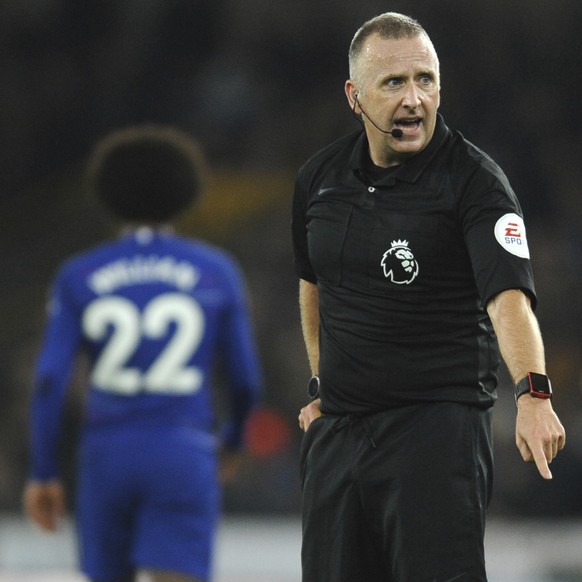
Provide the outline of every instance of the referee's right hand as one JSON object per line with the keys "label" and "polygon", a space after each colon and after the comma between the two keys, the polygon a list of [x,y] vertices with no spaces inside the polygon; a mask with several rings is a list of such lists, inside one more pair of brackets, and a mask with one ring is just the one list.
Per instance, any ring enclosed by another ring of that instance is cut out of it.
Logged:
{"label": "referee's right hand", "polygon": [[307,406],[302,408],[298,417],[299,423],[300,428],[305,432],[307,431],[311,422],[322,415],[320,408],[320,404],[321,400],[319,398],[309,403]]}

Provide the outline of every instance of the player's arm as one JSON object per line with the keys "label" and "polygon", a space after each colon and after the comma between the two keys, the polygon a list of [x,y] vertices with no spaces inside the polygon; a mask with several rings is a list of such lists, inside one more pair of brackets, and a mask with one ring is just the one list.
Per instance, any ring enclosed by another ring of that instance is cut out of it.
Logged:
{"label": "player's arm", "polygon": [[80,336],[78,319],[62,286],[62,281],[57,281],[51,303],[51,307],[37,364],[31,405],[30,424],[31,465],[30,474],[23,496],[24,509],[29,518],[39,526],[49,531],[56,529],[59,518],[63,515],[65,508],[65,496],[57,465],[57,454],[65,396]]}
{"label": "player's arm", "polygon": [[[317,285],[300,278],[299,293],[299,300],[302,330],[311,372],[315,376],[319,371],[319,298]],[[319,406],[321,400],[318,399],[301,409],[298,419],[301,428],[306,431],[313,420],[322,415]]]}
{"label": "player's arm", "polygon": [[[512,289],[501,292],[488,303],[487,309],[498,339],[500,351],[514,382],[518,382],[530,372],[546,373],[543,341],[537,320],[532,310],[529,298],[520,290]],[[535,462],[540,474],[546,479],[553,478],[548,466],[565,444],[565,431],[553,409],[550,399],[538,399],[525,394],[517,400],[516,443],[524,460],[530,462]]]}
{"label": "player's arm", "polygon": [[226,286],[230,298],[219,334],[227,377],[230,400],[229,417],[224,428],[221,456],[221,478],[226,481],[235,476],[241,464],[244,441],[244,432],[247,421],[258,402],[261,394],[263,381],[259,355],[252,324],[248,297],[242,273],[235,264],[230,264],[226,274]]}

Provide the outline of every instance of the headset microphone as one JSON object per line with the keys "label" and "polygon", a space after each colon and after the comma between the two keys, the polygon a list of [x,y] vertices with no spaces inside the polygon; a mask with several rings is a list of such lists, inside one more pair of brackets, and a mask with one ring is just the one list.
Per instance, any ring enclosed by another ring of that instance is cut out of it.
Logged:
{"label": "headset microphone", "polygon": [[394,128],[391,130],[385,130],[379,127],[370,117],[363,109],[361,105],[358,100],[358,94],[357,91],[354,95],[354,105],[352,111],[356,116],[355,111],[356,104],[359,106],[362,113],[371,122],[373,126],[381,132],[385,134],[389,134],[393,137],[398,139],[402,138],[404,134],[402,130],[398,128]]}

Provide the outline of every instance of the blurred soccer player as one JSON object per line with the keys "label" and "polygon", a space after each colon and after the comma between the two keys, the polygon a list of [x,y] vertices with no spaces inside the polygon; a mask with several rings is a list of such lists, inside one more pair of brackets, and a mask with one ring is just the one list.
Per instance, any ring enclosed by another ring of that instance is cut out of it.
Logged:
{"label": "blurred soccer player", "polygon": [[[90,357],[91,371],[78,450],[76,511],[81,569],[94,582],[127,582],[143,571],[154,582],[209,581],[213,541],[219,510],[219,457],[227,474],[240,460],[244,425],[260,391],[261,373],[247,308],[243,278],[232,256],[201,241],[190,241],[173,234],[168,224],[196,200],[201,186],[200,150],[187,135],[170,127],[144,126],[122,130],[105,137],[94,150],[87,173],[94,193],[124,226],[120,238],[67,260],[58,273],[52,289],[48,322],[37,366],[31,417],[32,468],[24,494],[25,511],[43,529],[53,531],[64,511],[64,491],[56,460],[66,391],[77,352],[84,349]],[[211,391],[213,369],[219,357],[228,378],[231,417],[221,436],[215,435]]]}

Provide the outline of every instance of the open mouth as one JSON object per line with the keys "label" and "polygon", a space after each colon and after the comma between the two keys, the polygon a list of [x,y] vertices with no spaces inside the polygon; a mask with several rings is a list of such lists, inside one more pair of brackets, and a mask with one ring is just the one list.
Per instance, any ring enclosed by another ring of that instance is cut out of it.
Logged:
{"label": "open mouth", "polygon": [[403,130],[410,129],[415,129],[419,128],[422,122],[422,118],[412,118],[410,119],[400,119],[395,121],[394,125],[399,128]]}

